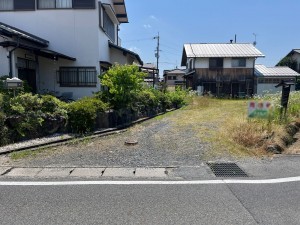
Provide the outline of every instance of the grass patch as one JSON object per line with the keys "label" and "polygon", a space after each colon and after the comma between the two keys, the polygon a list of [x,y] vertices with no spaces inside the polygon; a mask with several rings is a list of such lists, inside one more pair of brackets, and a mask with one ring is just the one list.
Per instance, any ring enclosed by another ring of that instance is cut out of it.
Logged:
{"label": "grass patch", "polygon": [[35,150],[26,150],[14,152],[10,153],[9,156],[12,160],[19,160],[24,159],[30,157],[35,157],[39,154],[43,152],[46,149],[37,149]]}
{"label": "grass patch", "polygon": [[210,145],[212,150],[203,155],[205,159],[217,158],[227,156],[232,156],[237,158],[249,156],[260,156],[268,154],[264,150],[265,145],[268,141],[276,139],[278,135],[285,133],[285,125],[271,121],[260,119],[253,119],[249,120],[247,117],[247,110],[248,100],[214,99],[216,98],[202,97],[195,97],[189,106],[188,106],[181,110],[184,111],[178,118],[173,118],[174,122],[179,126],[188,127],[193,128],[197,135],[201,141]]}

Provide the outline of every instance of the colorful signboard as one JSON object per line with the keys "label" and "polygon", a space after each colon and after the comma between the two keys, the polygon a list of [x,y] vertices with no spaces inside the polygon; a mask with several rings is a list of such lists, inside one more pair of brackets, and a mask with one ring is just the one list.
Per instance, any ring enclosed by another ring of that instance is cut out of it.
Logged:
{"label": "colorful signboard", "polygon": [[261,102],[254,101],[250,101],[248,104],[248,117],[251,118],[269,118],[272,112],[272,107],[273,109],[271,102],[267,101],[259,101]]}

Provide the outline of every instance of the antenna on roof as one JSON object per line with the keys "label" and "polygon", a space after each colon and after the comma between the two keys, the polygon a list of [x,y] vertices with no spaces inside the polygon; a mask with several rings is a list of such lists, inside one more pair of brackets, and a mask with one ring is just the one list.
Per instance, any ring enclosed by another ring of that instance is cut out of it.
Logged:
{"label": "antenna on roof", "polygon": [[234,43],[238,42],[237,41],[237,35],[235,33],[235,42]]}
{"label": "antenna on roof", "polygon": [[253,33],[253,34],[255,38],[255,41],[254,39],[253,45],[256,46],[257,42],[256,43],[256,38],[257,34],[255,33]]}

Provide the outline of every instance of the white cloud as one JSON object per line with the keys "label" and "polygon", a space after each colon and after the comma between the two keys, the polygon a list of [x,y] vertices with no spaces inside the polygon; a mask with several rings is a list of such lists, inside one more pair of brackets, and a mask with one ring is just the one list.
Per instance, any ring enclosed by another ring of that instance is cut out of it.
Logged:
{"label": "white cloud", "polygon": [[133,46],[129,48],[130,51],[140,54],[141,53],[141,49],[140,49],[135,46]]}
{"label": "white cloud", "polygon": [[149,24],[145,24],[142,26],[146,29],[149,29],[153,27]]}
{"label": "white cloud", "polygon": [[152,16],[151,14],[150,19],[158,21],[158,18],[153,15]]}

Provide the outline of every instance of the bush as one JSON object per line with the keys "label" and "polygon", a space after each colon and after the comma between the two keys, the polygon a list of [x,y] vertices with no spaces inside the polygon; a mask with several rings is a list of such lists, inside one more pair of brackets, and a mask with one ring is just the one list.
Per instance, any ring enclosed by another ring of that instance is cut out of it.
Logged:
{"label": "bush", "polygon": [[0,111],[0,146],[7,144],[9,141],[8,130],[7,126],[5,126],[6,117],[4,113]]}
{"label": "bush", "polygon": [[159,102],[159,100],[155,94],[155,90],[153,89],[148,89],[150,88],[146,89],[145,89],[139,92],[136,97],[138,102],[142,105],[140,106],[154,108],[158,106]]}
{"label": "bush", "polygon": [[95,121],[98,112],[102,112],[106,110],[107,109],[107,105],[100,100],[95,98],[87,97],[71,103],[67,106],[68,112],[69,122],[68,120],[70,130],[73,132],[78,133],[85,133],[90,131],[94,129],[95,125]]}
{"label": "bush", "polygon": [[64,108],[63,103],[59,100],[52,96],[45,96],[33,95],[30,93],[25,93],[9,99],[9,103],[4,109],[7,115],[6,122],[11,131],[11,140],[16,141],[24,139],[40,137],[49,134],[56,132],[60,129],[64,128],[67,120],[67,112]]}
{"label": "bush", "polygon": [[145,73],[139,71],[138,66],[132,65],[124,65],[126,66],[115,65],[107,71],[104,75],[99,77],[103,86],[107,88],[102,95],[98,95],[103,97],[102,99],[108,102],[112,108],[117,110],[122,109],[127,109],[131,108],[135,102],[135,98],[138,93],[142,90],[142,86],[143,80],[145,76]]}
{"label": "bush", "polygon": [[178,88],[175,89],[177,90],[168,92],[166,94],[170,101],[174,108],[179,108],[187,104],[187,98],[188,94],[187,91],[182,90]]}

